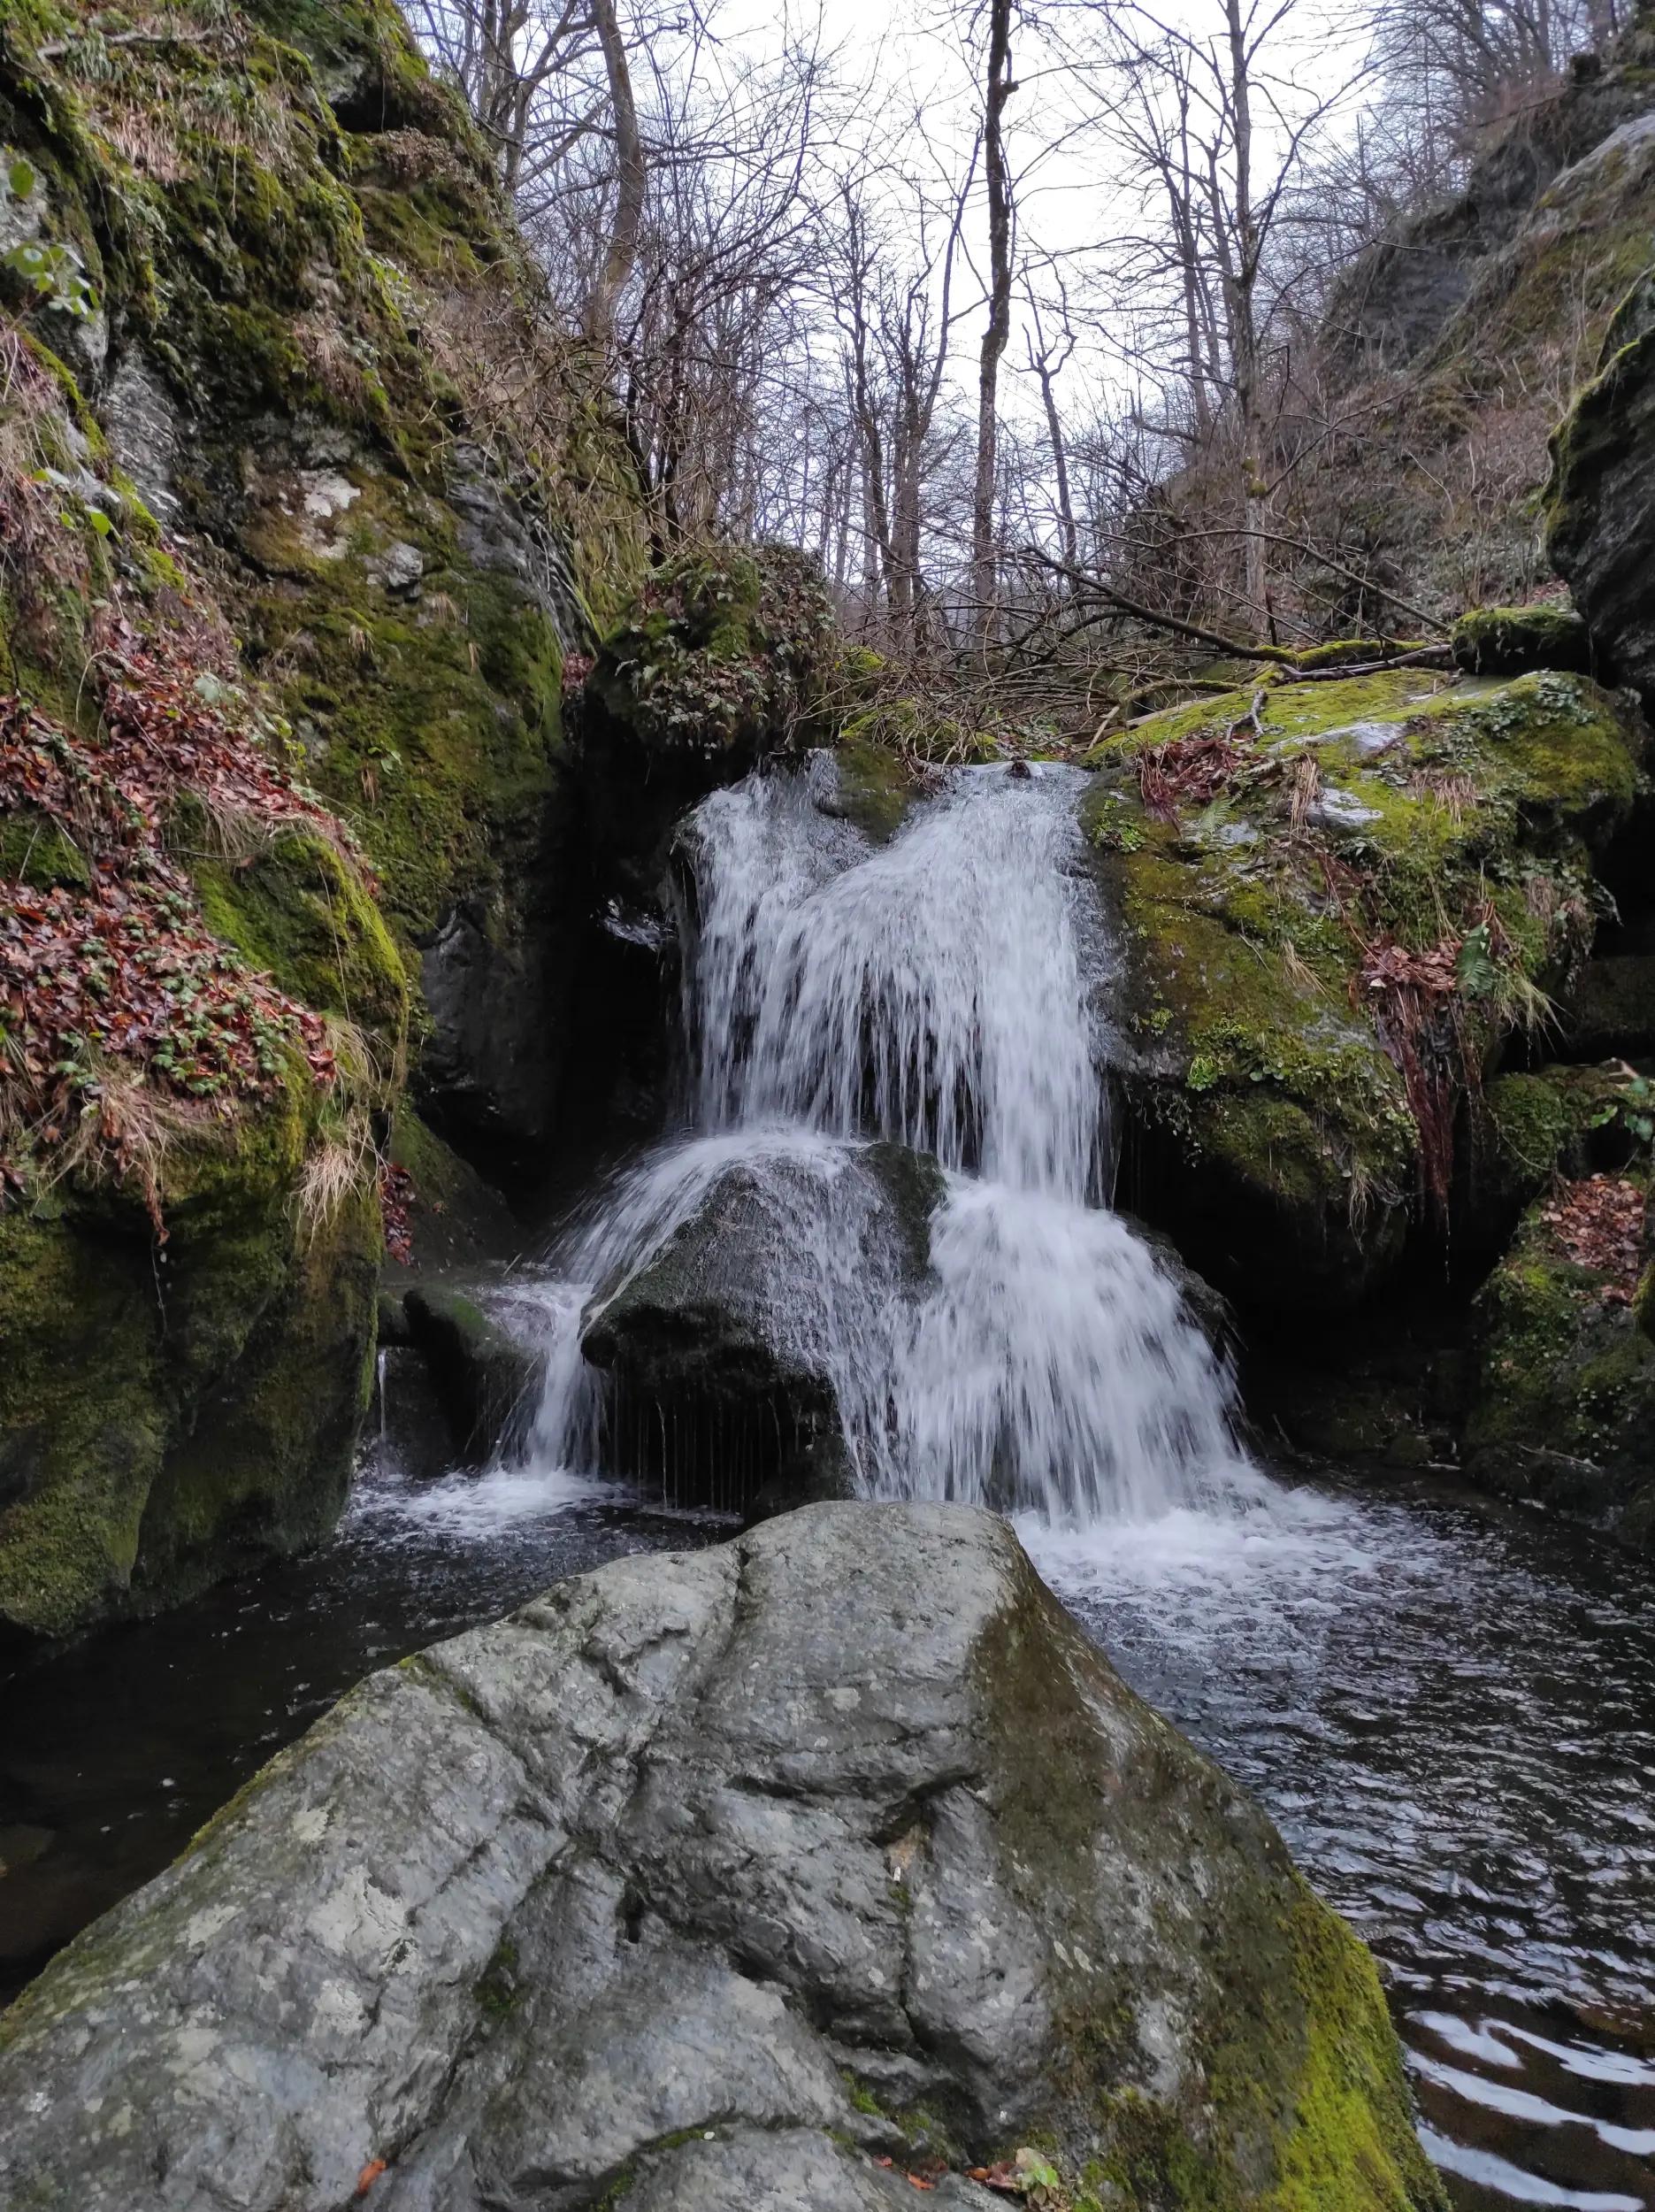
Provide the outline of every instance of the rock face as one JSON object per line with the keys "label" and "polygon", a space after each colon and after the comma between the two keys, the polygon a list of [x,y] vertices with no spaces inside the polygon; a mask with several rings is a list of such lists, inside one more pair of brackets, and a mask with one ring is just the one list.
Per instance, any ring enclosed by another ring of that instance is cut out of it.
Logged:
{"label": "rock face", "polygon": [[620,1562],[558,1586],[517,1615],[369,1679],[216,1819],[180,1863],[79,1939],[0,2022],[0,2196],[42,2212],[330,2212],[359,2195],[371,2212],[869,2212],[913,2202],[904,2169],[946,2163],[939,2203],[992,2204],[959,2170],[1038,2141],[1077,2206],[1402,2211],[1442,2201],[1411,2129],[1396,2045],[1366,1953],[1306,1886],[1257,1808],[1128,1691],[1044,1590],[1004,1526],[968,1509],[817,1506],[713,1551]]}
{"label": "rock face", "polygon": [[1655,696],[1655,624],[1647,588],[1650,561],[1655,554],[1655,277],[1644,276],[1629,293],[1605,338],[1598,374],[1580,395],[1554,440],[1548,553],[1570,587],[1596,645],[1622,680],[1636,686],[1647,699]]}
{"label": "rock face", "polygon": [[916,1294],[929,1269],[929,1218],[944,1194],[943,1176],[934,1162],[889,1142],[734,1165],[717,1179],[690,1217],[592,1317],[582,1341],[586,1357],[613,1378],[609,1425],[614,1464],[635,1479],[663,1483],[672,1499],[762,1512],[804,1499],[851,1494],[852,1463],[840,1389],[846,1366],[874,1358],[870,1339],[895,1304]]}
{"label": "rock face", "polygon": [[[31,930],[94,952],[101,932],[124,953],[74,973],[66,1033],[8,1058],[65,1077],[55,1095],[1,1101],[0,1360],[0,1625],[54,1633],[182,1594],[203,1579],[324,1534],[342,1502],[372,1349],[379,1160],[407,1076],[444,1129],[496,1158],[540,1160],[556,1107],[582,873],[575,773],[563,730],[563,657],[616,617],[645,565],[642,534],[617,443],[568,393],[523,250],[461,99],[433,81],[391,0],[258,0],[218,8],[199,37],[116,37],[88,72],[76,40],[83,12],[46,0],[8,12],[0,52],[0,154],[30,185],[5,217],[80,257],[97,311],[74,330],[3,270],[6,637],[0,773],[0,942]],[[256,1016],[239,1087],[201,1048],[196,1009],[254,1004],[283,995],[280,1017]],[[555,411],[502,418],[489,365],[495,347],[540,363]],[[147,1002],[115,1003],[110,983],[168,930],[189,940]],[[111,752],[111,686],[134,702],[125,753]],[[8,1034],[34,949],[3,980]],[[580,480],[578,572],[566,493]],[[75,764],[59,791],[40,760]]]}
{"label": "rock face", "polygon": [[1360,1304],[1396,1277],[1414,1218],[1452,1212],[1455,1124],[1538,991],[1567,1002],[1590,943],[1592,862],[1634,807],[1644,735],[1635,716],[1585,677],[1547,669],[1499,685],[1403,670],[1348,680],[1269,685],[1156,716],[1096,750],[1097,780],[1082,809],[1099,882],[1125,928],[1127,985],[1115,1057],[1130,1122],[1125,1193],[1248,1317],[1313,1325]]}
{"label": "rock face", "polygon": [[[1587,377],[1621,299],[1650,263],[1655,214],[1655,24],[1644,8],[1605,50],[1602,68],[1567,79],[1484,134],[1462,189],[1360,257],[1336,285],[1322,335],[1329,372],[1347,404],[1364,409],[1360,429],[1329,462],[1325,490],[1311,502],[1311,535],[1356,503],[1374,571],[1411,603],[1451,618],[1471,599],[1524,601],[1548,580],[1536,521],[1557,401]],[[1461,473],[1466,455],[1499,472],[1500,493],[1470,520],[1473,479]]]}
{"label": "rock face", "polygon": [[211,1143],[172,1164],[168,1241],[158,1260],[142,1203],[109,1190],[66,1191],[0,1224],[0,1626],[39,1635],[62,1635],[106,1615],[157,1609],[226,1574],[316,1541],[332,1528],[348,1494],[353,1447],[370,1386],[380,1227],[372,1191],[356,1188],[314,1233],[295,1222],[293,1199],[313,1131],[304,1102],[293,1089],[238,1141]]}

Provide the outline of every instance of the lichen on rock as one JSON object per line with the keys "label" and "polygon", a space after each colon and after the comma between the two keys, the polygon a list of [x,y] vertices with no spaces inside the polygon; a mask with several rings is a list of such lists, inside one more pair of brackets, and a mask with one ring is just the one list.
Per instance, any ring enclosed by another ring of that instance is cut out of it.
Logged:
{"label": "lichen on rock", "polygon": [[563,1583],[516,1615],[371,1678],[216,1818],[179,1863],[75,1940],[0,2023],[0,2185],[13,2200],[123,2212],[207,2205],[257,2212],[343,2204],[366,2170],[387,2212],[439,2203],[456,2212],[534,2193],[573,2211],[764,2202],[862,2212],[912,2202],[908,2162],[925,2159],[942,2203],[983,2201],[964,2171],[1034,2147],[1085,2212],[1438,2212],[1444,2200],[1412,2128],[1398,2048],[1368,1954],[1307,1888],[1259,1809],[1129,1690],[1042,1586],[1004,1523],[969,1508],[808,1507],[716,1550],[622,1561]]}

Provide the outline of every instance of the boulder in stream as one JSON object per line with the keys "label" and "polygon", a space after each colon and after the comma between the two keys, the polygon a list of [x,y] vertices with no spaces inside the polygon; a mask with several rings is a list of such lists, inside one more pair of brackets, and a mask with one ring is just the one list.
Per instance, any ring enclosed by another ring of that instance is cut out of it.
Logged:
{"label": "boulder in stream", "polygon": [[930,1217],[945,1194],[944,1178],[934,1160],[892,1143],[839,1144],[824,1138],[739,1157],[712,1183],[693,1212],[592,1316],[582,1341],[586,1359],[610,1373],[609,1443],[615,1464],[635,1479],[662,1483],[676,1502],[710,1502],[762,1514],[799,1502],[852,1494],[851,1378],[871,1363],[883,1315],[916,1294],[930,1265]]}
{"label": "boulder in stream", "polygon": [[176,1865],[77,1939],[0,2024],[0,2199],[95,2212],[330,2212],[358,2198],[372,2211],[869,2212],[913,2203],[909,2171],[934,2183],[941,2206],[995,2203],[968,2174],[1030,2150],[1055,2174],[1051,2204],[1406,2211],[1443,2202],[1411,2126],[1398,2047],[1367,1952],[1305,1884],[1260,1810],[1131,1693],[1047,1593],[1003,1524],[968,1508],[824,1505],[790,1515],[717,1549],[622,1560],[560,1585],[516,1614],[370,1678],[232,1802]]}
{"label": "boulder in stream", "polygon": [[535,1354],[517,1341],[462,1292],[437,1286],[414,1286],[401,1302],[409,1341],[421,1356],[457,1451],[468,1463],[481,1464],[519,1433],[540,1373]]}

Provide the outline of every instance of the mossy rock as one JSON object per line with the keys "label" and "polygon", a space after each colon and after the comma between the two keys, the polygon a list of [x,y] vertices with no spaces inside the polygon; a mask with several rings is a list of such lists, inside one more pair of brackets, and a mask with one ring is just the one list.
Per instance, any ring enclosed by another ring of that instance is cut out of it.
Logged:
{"label": "mossy rock", "polygon": [[1470,610],[1455,623],[1451,641],[1456,665],[1471,674],[1509,676],[1542,669],[1587,672],[1593,666],[1591,643],[1585,624],[1573,608],[1551,603],[1515,608],[1482,607]]}
{"label": "mossy rock", "polygon": [[1655,1054],[1655,955],[1634,953],[1594,959],[1584,968],[1565,1015],[1565,1031],[1570,1050],[1593,1058],[1613,1056],[1641,1060]]}
{"label": "mossy rock", "polygon": [[[1371,1957],[1312,1891],[1261,1809],[1128,1688],[1036,1574],[1003,1520],[972,1508],[856,1502],[785,1514],[724,1547],[617,1561],[361,1684],[212,1821],[178,1863],[71,1943],[0,2023],[0,2193],[102,2208],[155,2204],[154,2181],[236,2205],[350,2201],[366,2153],[398,2149],[393,2187],[486,2170],[524,2202],[555,2160],[565,2203],[847,2208],[908,2201],[903,2171],[927,2150],[948,2160],[939,2200],[974,2201],[964,2170],[1038,2151],[1051,2197],[1074,2212],[1444,2212],[1445,2197],[1414,2129],[1401,2054]],[[285,1953],[299,1924],[308,1945],[277,2039],[253,1962]],[[237,2140],[275,2145],[250,2187],[230,2186],[205,2110]],[[292,2054],[341,2052],[325,2098]],[[404,2129],[391,2144],[379,2117],[400,2093]]]}
{"label": "mossy rock", "polygon": [[86,858],[57,822],[31,807],[0,812],[0,881],[19,882],[34,889],[48,889],[59,885],[84,889],[92,879]]}
{"label": "mossy rock", "polygon": [[0,1328],[8,1353],[0,1372],[0,1623],[34,1635],[61,1636],[98,1620],[174,1602],[211,1578],[319,1540],[341,1509],[371,1376],[380,1230],[371,1175],[348,1191],[329,1219],[304,1224],[296,1194],[319,1111],[307,1078],[295,1069],[276,1105],[230,1125],[211,1125],[169,1153],[161,1180],[168,1240],[159,1247],[142,1203],[117,1189],[65,1182],[32,1205],[0,1213]]}
{"label": "mossy rock", "polygon": [[[786,546],[762,546],[750,552],[729,549],[680,557],[648,578],[637,609],[604,640],[586,687],[587,697],[647,753],[730,757],[745,767],[762,751],[796,737],[818,711],[833,661],[834,636],[831,611],[819,571],[808,557]],[[601,746],[609,732],[601,722],[594,725],[591,742]]]}
{"label": "mossy rock", "polygon": [[[1544,671],[1500,685],[1402,670],[1343,680],[1274,684],[1161,714],[1098,748],[1080,818],[1103,895],[1119,917],[1127,951],[1117,1062],[1131,1128],[1126,1163],[1129,1202],[1176,1235],[1192,1263],[1247,1312],[1337,1314],[1374,1293],[1399,1263],[1420,1204],[1424,1162],[1410,1084],[1362,981],[1363,945],[1389,942],[1421,954],[1473,931],[1490,903],[1507,948],[1505,966],[1465,982],[1444,1079],[1464,1094],[1497,1059],[1511,1025],[1575,973],[1590,940],[1591,857],[1628,816],[1638,789],[1643,733],[1610,696],[1583,677]],[[1151,747],[1231,732],[1241,767],[1213,797],[1156,814],[1141,799],[1139,764]]]}
{"label": "mossy rock", "polygon": [[831,750],[837,781],[833,797],[822,803],[826,810],[849,821],[876,845],[888,843],[902,827],[923,788],[922,777],[910,763],[871,733],[864,718],[848,724]]}
{"label": "mossy rock", "polygon": [[269,972],[286,992],[309,1007],[333,1015],[360,1033],[386,1083],[400,1065],[406,1043],[410,991],[407,970],[377,902],[353,862],[315,833],[287,831],[242,856],[221,858],[209,849],[195,852],[188,864],[209,926],[254,967]]}
{"label": "mossy rock", "polygon": [[759,546],[747,551],[727,547],[682,554],[651,573],[622,618],[604,638],[580,693],[578,725],[584,835],[603,858],[603,895],[648,908],[656,900],[678,818],[709,791],[737,780],[764,757],[819,741],[831,732],[830,694],[838,649],[830,602],[819,570],[808,557],[786,546]]}
{"label": "mossy rock", "polygon": [[510,1335],[464,1293],[448,1286],[415,1285],[402,1301],[409,1340],[424,1359],[460,1458],[472,1466],[484,1464],[524,1431],[541,1370],[533,1353]]}
{"label": "mossy rock", "polygon": [[[254,0],[199,11],[181,35],[82,37],[84,10],[24,0],[0,39],[0,143],[28,158],[45,219],[82,255],[98,309],[82,328],[9,291],[36,395],[30,449],[76,488],[61,495],[84,588],[44,592],[26,621],[9,583],[0,678],[71,732],[96,719],[90,611],[235,693],[261,742],[335,818],[271,833],[188,799],[165,826],[170,859],[188,872],[209,930],[310,1012],[328,1017],[340,1085],[303,1073],[222,1122],[187,1122],[158,1178],[165,1243],[132,1192],[67,1176],[0,1216],[0,1616],[39,1633],[168,1601],[210,1577],[318,1536],[339,1510],[363,1402],[380,1236],[373,1160],[413,1050],[422,1096],[457,1133],[542,1151],[555,1092],[575,920],[590,887],[562,716],[564,661],[635,595],[647,542],[628,459],[601,395],[547,328],[536,275],[458,93],[435,81],[392,0]],[[72,834],[23,809],[0,818],[0,878],[39,889],[88,879]],[[491,339],[536,365],[531,416],[501,422],[486,357]]]}
{"label": "mossy rock", "polygon": [[[511,1030],[530,1072],[508,1098],[495,1095],[502,1064],[474,1065],[476,1037],[447,1033],[453,1002],[415,1010],[414,1046],[438,1033],[426,1096],[455,1087],[454,1127],[525,1146],[543,1144],[565,1022],[561,964],[522,949],[571,946],[585,884],[562,733],[563,663],[634,589],[645,561],[641,520],[622,442],[571,358],[546,358],[535,388],[551,397],[530,423],[501,424],[471,363],[481,327],[517,351],[551,349],[532,268],[462,99],[434,80],[390,0],[268,0],[220,11],[200,39],[115,41],[93,73],[60,46],[54,9],[8,26],[15,62],[0,61],[0,141],[27,152],[54,221],[81,247],[116,350],[80,380],[60,364],[74,437],[111,488],[134,484],[181,544],[211,540],[217,603],[305,753],[304,777],[356,833],[416,987],[426,952],[461,910],[487,915],[482,941],[502,949],[488,1027]],[[165,583],[153,514],[123,492],[120,528],[95,550],[104,566]],[[127,157],[123,117],[151,118],[160,152],[142,167]],[[266,938],[272,915],[231,915],[222,874],[214,925]],[[75,696],[74,641],[64,640],[69,701]],[[48,692],[58,675],[44,665],[27,673]]]}
{"label": "mossy rock", "polygon": [[1467,1471],[1473,1479],[1503,1494],[1610,1531],[1633,1543],[1655,1549],[1655,1277],[1647,1267],[1628,1303],[1622,1286],[1570,1255],[1551,1219],[1558,1202],[1550,1194],[1530,1206],[1510,1248],[1474,1302],[1475,1385],[1464,1440]]}

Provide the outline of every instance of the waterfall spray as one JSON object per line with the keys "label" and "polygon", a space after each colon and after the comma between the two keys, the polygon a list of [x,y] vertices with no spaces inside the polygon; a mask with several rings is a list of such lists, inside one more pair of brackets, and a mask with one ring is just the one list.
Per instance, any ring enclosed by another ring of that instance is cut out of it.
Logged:
{"label": "waterfall spray", "polygon": [[[1108,968],[1110,949],[1082,878],[1075,771],[962,770],[886,846],[874,850],[832,812],[832,763],[818,755],[803,772],[755,775],[701,803],[680,839],[687,873],[683,1012],[695,1135],[662,1147],[619,1180],[571,1237],[559,1260],[564,1286],[533,1447],[543,1463],[591,1468],[604,1454],[605,1386],[578,1356],[582,1310],[646,1265],[724,1176],[738,1164],[774,1213],[787,1278],[772,1299],[775,1323],[831,1381],[856,1482],[869,1494],[954,1498],[1038,1511],[1058,1525],[1146,1515],[1212,1498],[1245,1473],[1231,1436],[1230,1379],[1153,1252],[1106,1205],[1105,1092],[1085,977]],[[946,1171],[946,1196],[931,1223],[931,1272],[917,1295],[871,1276],[840,1168],[875,1138],[933,1154]]]}

